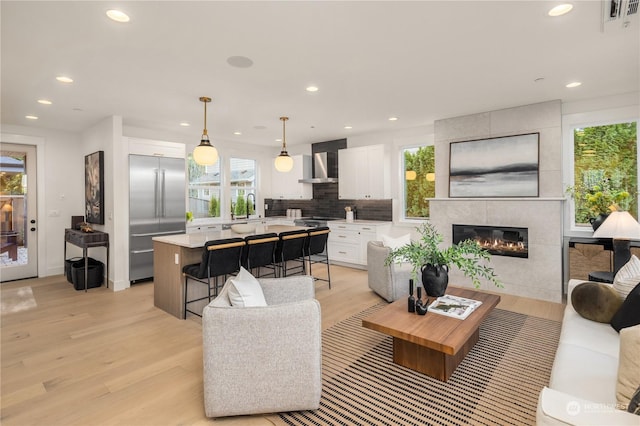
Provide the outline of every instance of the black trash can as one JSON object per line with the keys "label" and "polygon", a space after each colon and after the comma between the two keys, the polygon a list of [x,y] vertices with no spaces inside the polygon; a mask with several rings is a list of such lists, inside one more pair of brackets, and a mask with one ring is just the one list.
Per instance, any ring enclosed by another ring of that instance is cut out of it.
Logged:
{"label": "black trash can", "polygon": [[[102,286],[103,278],[104,265],[103,263],[92,258],[88,258],[87,284],[86,288],[93,288]],[[85,263],[83,257],[81,260],[74,262],[71,267],[72,273],[72,279],[75,290],[85,290]]]}
{"label": "black trash can", "polygon": [[73,263],[77,262],[84,259],[81,257],[74,257],[69,259],[65,259],[64,270],[66,277],[67,281],[72,284],[73,284],[72,271],[72,267]]}

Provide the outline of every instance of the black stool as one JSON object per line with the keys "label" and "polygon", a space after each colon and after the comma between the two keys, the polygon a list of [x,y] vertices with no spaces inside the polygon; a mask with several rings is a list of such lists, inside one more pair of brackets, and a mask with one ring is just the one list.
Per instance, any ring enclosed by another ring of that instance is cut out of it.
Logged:
{"label": "black stool", "polygon": [[330,232],[330,227],[317,227],[308,231],[309,237],[307,241],[306,249],[305,249],[309,264],[309,274],[312,275],[312,265],[316,263],[323,263],[327,265],[327,279],[315,277],[313,278],[317,280],[327,281],[331,289],[330,266],[328,255],[328,250],[327,246],[328,242],[328,236]]}
{"label": "black stool", "polygon": [[[279,239],[276,233],[270,233],[266,234],[254,235],[245,238],[246,245],[244,248],[242,256],[242,266],[256,277],[260,277],[260,268],[265,267],[273,270],[273,272],[266,275],[276,276],[275,249]],[[257,269],[257,274],[253,273],[252,269]]]}
{"label": "black stool", "polygon": [[288,275],[288,268],[287,263],[290,261],[299,263],[299,265],[292,268],[295,272],[293,273],[306,274],[305,259],[305,253],[304,251],[308,237],[308,231],[287,231],[280,233],[278,243],[276,247],[276,262],[279,266],[280,272],[280,276],[285,277]]}
{"label": "black stool", "polygon": [[[184,312],[183,319],[186,319],[187,312],[200,316],[201,314],[188,309],[188,305],[195,302],[207,299],[211,302],[211,278],[214,278],[214,295],[217,296],[218,292],[218,277],[223,275],[226,280],[228,274],[234,274],[239,271],[241,255],[246,242],[241,238],[233,238],[229,239],[205,242],[202,257],[201,263],[187,265],[183,267],[183,274],[185,278],[184,301]],[[207,286],[207,296],[189,300],[188,297],[188,285],[189,279]]]}

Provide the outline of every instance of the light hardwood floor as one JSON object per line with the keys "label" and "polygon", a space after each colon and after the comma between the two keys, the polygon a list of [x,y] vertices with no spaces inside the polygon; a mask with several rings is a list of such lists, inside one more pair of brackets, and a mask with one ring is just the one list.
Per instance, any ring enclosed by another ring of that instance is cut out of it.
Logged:
{"label": "light hardwood floor", "polygon": [[[192,316],[185,322],[169,315],[153,306],[153,283],[140,283],[125,291],[115,293],[105,288],[90,289],[88,293],[77,291],[60,276],[0,284],[1,307],[1,403],[0,424],[5,425],[196,425],[210,423],[233,425],[270,425],[276,422],[275,415],[249,416],[213,420],[205,418],[203,406],[201,330],[200,318]],[[316,296],[322,305],[322,326],[326,328],[382,300],[367,288],[367,272],[332,265],[332,290],[328,289],[327,282],[317,281]],[[563,305],[503,295],[499,308],[557,320],[562,318]]]}

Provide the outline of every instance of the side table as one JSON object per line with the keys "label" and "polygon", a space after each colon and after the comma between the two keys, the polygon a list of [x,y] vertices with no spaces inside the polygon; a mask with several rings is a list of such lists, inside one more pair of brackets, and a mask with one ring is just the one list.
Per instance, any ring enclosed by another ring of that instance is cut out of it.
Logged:
{"label": "side table", "polygon": [[88,278],[88,260],[87,249],[93,247],[106,247],[106,287],[109,288],[109,283],[108,279],[109,273],[109,237],[108,233],[97,231],[95,231],[88,233],[77,230],[67,228],[65,230],[64,259],[66,259],[67,243],[70,243],[83,249],[83,254],[85,266],[84,273],[85,292],[87,292]]}

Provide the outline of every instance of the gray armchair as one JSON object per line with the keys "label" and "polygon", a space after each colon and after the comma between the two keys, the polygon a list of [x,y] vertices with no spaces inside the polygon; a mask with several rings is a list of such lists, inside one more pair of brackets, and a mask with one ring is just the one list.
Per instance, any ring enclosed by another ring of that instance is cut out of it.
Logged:
{"label": "gray armchair", "polygon": [[202,321],[203,335],[204,389],[205,412],[208,417],[215,417],[318,409],[321,393],[321,315],[319,302],[315,298],[314,279],[308,275],[272,279],[259,279],[268,307],[232,307],[228,295],[228,283],[221,291],[220,295],[204,308]]}
{"label": "gray armchair", "polygon": [[[375,292],[389,302],[392,302],[401,298],[405,298],[409,296],[409,279],[411,278],[412,266],[408,263],[394,263],[390,265],[385,265],[385,260],[390,253],[390,249],[384,246],[381,241],[369,241],[367,245],[367,256],[368,286]],[[414,296],[416,286],[421,285],[421,278],[419,273],[417,278],[414,282]]]}

